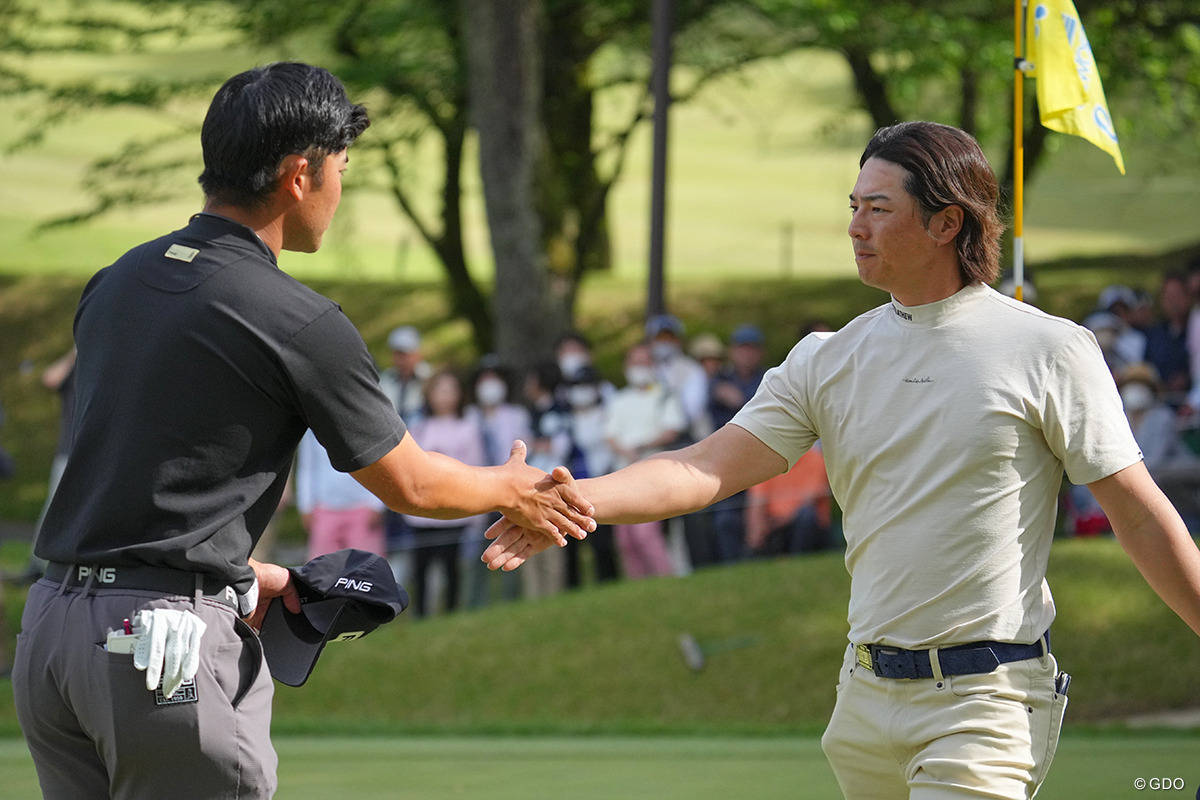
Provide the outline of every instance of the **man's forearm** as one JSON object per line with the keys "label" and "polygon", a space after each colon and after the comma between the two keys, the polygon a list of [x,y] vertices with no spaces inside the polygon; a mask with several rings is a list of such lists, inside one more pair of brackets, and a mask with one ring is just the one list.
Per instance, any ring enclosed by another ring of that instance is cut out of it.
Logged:
{"label": "man's forearm", "polygon": [[605,523],[631,523],[657,520],[698,510],[780,473],[786,469],[787,461],[739,426],[727,425],[700,442],[683,449],[659,453],[609,475],[579,481],[579,489],[595,505],[597,522]]}
{"label": "man's forearm", "polygon": [[581,496],[566,470],[556,479],[525,463],[524,443],[515,444],[508,461],[499,467],[477,467],[464,464],[448,456],[422,450],[407,433],[400,444],[377,462],[352,474],[357,480],[390,508],[398,512],[441,519],[457,519],[496,510],[522,525],[544,533],[565,544],[564,536],[582,537],[595,526],[591,518],[591,504]]}
{"label": "man's forearm", "polygon": [[1153,481],[1141,462],[1089,486],[1109,519],[1117,539],[1150,586],[1196,633],[1200,636],[1200,552],[1173,506]]}
{"label": "man's forearm", "polygon": [[1182,524],[1152,510],[1133,527],[1113,525],[1118,540],[1147,582],[1167,605],[1200,636],[1200,552]]}
{"label": "man's forearm", "polygon": [[354,474],[358,479],[393,511],[437,519],[457,519],[513,506],[517,501],[517,491],[511,480],[494,468],[472,467],[440,453],[410,449],[402,445],[374,465]]}
{"label": "man's forearm", "polygon": [[612,524],[644,522],[663,519],[703,508],[716,501],[721,482],[718,478],[704,472],[687,462],[685,451],[673,451],[655,455],[606,476],[579,480],[580,491],[595,506],[597,522]]}

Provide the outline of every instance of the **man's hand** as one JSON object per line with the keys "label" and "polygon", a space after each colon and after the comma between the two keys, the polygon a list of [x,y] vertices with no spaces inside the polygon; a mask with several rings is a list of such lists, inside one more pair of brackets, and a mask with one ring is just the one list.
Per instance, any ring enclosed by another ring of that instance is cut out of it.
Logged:
{"label": "man's hand", "polygon": [[254,569],[258,583],[258,603],[254,611],[245,621],[256,630],[260,628],[272,598],[282,597],[285,607],[293,613],[300,613],[301,607],[299,595],[294,585],[291,574],[286,568],[273,564],[265,563],[250,559],[248,564]]}
{"label": "man's hand", "polygon": [[502,569],[506,571],[514,570],[535,554],[549,548],[555,543],[553,539],[539,532],[523,528],[506,518],[502,518],[485,531],[485,537],[494,540],[480,557],[490,570]]}
{"label": "man's hand", "polygon": [[559,546],[566,546],[566,535],[580,540],[596,528],[593,506],[580,494],[574,479],[565,467],[556,467],[552,473],[546,474],[525,463],[526,449],[524,442],[517,440],[513,444],[508,461],[501,468],[514,473],[514,482],[531,486],[532,490],[524,493],[515,507],[503,509],[504,515],[518,525],[534,534],[541,535]]}

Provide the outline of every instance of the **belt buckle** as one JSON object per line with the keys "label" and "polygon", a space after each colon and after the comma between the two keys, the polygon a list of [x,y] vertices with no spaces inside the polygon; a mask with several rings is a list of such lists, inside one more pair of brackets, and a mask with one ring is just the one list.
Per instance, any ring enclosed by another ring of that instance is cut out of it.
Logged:
{"label": "belt buckle", "polygon": [[917,658],[925,651],[913,651],[876,644],[857,645],[858,662],[873,672],[877,677],[891,679],[913,679],[921,676]]}
{"label": "belt buckle", "polygon": [[864,668],[874,672],[874,665],[870,645],[863,644],[859,644],[855,646],[856,659],[858,664]]}

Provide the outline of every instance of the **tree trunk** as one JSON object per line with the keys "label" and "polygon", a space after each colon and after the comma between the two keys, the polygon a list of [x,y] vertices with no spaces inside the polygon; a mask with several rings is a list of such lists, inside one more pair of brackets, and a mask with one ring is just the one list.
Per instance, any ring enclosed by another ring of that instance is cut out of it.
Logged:
{"label": "tree trunk", "polygon": [[466,124],[445,133],[446,166],[442,194],[442,234],[434,244],[434,248],[446,271],[454,311],[470,322],[476,346],[481,353],[491,352],[494,347],[495,324],[488,300],[470,274],[464,250],[461,211],[461,173]]}
{"label": "tree trunk", "polygon": [[857,45],[846,45],[842,51],[851,69],[856,87],[874,124],[877,129],[895,124],[902,119],[892,105],[887,95],[887,84],[875,70],[870,61],[870,52],[867,48]]}
{"label": "tree trunk", "polygon": [[585,6],[581,4],[556,4],[548,10],[545,27],[543,112],[546,134],[548,169],[544,172],[541,196],[542,221],[551,274],[566,282],[566,301],[568,313],[573,317],[575,296],[586,273],[610,269],[611,251],[607,220],[607,186],[598,175],[593,142],[594,96],[588,78],[590,60],[601,42],[588,32]]}
{"label": "tree trunk", "polygon": [[969,66],[964,66],[961,71],[960,82],[960,89],[961,97],[959,113],[959,127],[973,136],[977,136],[978,103],[979,99],[978,82],[978,73]]}
{"label": "tree trunk", "polygon": [[552,356],[554,344],[568,325],[563,282],[552,280],[543,243],[543,233],[538,211],[538,176],[544,162],[544,139],[540,122],[542,81],[540,28],[541,12],[539,0],[463,0],[464,35],[468,51],[469,93],[472,120],[479,136],[480,169],[496,274],[493,308],[496,351],[502,362],[520,369]]}

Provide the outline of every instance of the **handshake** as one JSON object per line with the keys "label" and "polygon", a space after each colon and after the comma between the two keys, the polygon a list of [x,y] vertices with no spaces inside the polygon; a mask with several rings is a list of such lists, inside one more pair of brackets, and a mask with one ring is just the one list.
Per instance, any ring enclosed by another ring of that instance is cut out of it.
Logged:
{"label": "handshake", "polygon": [[[554,539],[541,532],[522,527],[506,517],[502,517],[485,531],[485,537],[494,541],[485,550],[480,559],[492,570],[502,569],[506,571],[514,570],[535,554],[547,549],[553,545],[566,546],[566,541]],[[574,536],[580,540],[586,536]]]}
{"label": "handshake", "polygon": [[[533,509],[522,514],[510,511],[485,531],[485,537],[495,540],[484,552],[481,558],[491,570],[503,569],[509,571],[515,569],[533,555],[554,546],[567,546],[569,537],[582,540],[596,528],[593,505],[580,493],[573,477],[565,467],[560,466],[555,468],[535,485],[536,492],[529,498],[536,497],[543,502],[548,498],[560,506],[548,513],[543,509]],[[524,457],[524,445],[519,441],[515,443],[509,465]]]}

